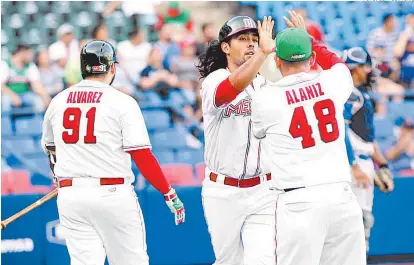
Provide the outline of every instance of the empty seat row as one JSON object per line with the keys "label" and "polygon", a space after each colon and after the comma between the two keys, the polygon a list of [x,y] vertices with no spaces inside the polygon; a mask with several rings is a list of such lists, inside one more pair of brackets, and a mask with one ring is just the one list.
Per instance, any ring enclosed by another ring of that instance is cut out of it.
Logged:
{"label": "empty seat row", "polygon": [[1,173],[1,191],[2,195],[15,194],[36,194],[40,193],[43,194],[47,193],[51,191],[53,187],[50,186],[32,185],[29,172],[25,170],[8,170]]}

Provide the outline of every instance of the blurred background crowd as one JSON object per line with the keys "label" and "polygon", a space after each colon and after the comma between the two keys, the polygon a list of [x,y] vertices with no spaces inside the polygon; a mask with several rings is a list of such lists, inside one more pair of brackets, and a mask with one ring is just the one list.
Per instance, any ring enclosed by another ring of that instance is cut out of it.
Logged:
{"label": "blurred background crowd", "polygon": [[[197,67],[197,56],[202,53],[210,41],[218,38],[218,31],[225,21],[236,15],[247,15],[260,20],[266,15],[272,16],[275,21],[275,33],[286,27],[283,18],[289,10],[295,10],[305,16],[308,32],[318,41],[324,43],[341,57],[344,49],[356,46],[365,47],[375,60],[380,75],[373,95],[375,99],[377,140],[390,161],[396,176],[414,176],[414,5],[409,1],[380,2],[376,1],[350,2],[305,1],[301,2],[263,2],[245,1],[223,2],[162,2],[153,0],[131,1],[126,2],[48,1],[1,1],[1,27],[2,145],[2,195],[41,192],[47,192],[51,186],[51,175],[47,158],[43,153],[39,144],[43,114],[52,98],[61,91],[82,80],[79,53],[82,46],[92,39],[109,41],[115,47],[119,63],[113,86],[136,99],[141,107],[149,132],[153,150],[167,176],[174,185],[188,186],[200,184],[204,175],[203,152],[203,126],[200,95],[200,81]],[[281,78],[270,57],[260,71],[268,79],[275,81]],[[139,176],[138,168],[132,167],[137,179],[136,186],[139,190],[147,184]],[[320,67],[315,65],[312,71],[321,71]]]}
{"label": "blurred background crowd", "polygon": [[[23,139],[29,141],[25,134],[39,132],[41,118],[36,119],[36,114],[42,114],[57,93],[81,80],[79,53],[81,47],[91,39],[105,40],[113,44],[116,49],[119,63],[113,87],[137,99],[143,111],[151,133],[163,133],[167,145],[158,150],[161,162],[189,162],[193,164],[202,162],[202,145],[203,141],[199,75],[196,67],[198,55],[203,52],[208,42],[217,38],[220,26],[233,15],[246,14],[258,19],[270,14],[276,20],[275,33],[285,27],[283,16],[289,10],[296,10],[306,19],[308,32],[318,41],[322,42],[340,55],[344,49],[354,46],[364,46],[375,60],[381,74],[375,92],[377,117],[394,116],[379,123],[379,130],[385,135],[384,148],[389,149],[389,158],[396,160],[403,158],[403,170],[412,169],[414,148],[412,132],[413,113],[409,103],[414,86],[414,23],[413,6],[406,2],[255,2],[160,2],[156,1],[98,2],[31,1],[27,2],[2,2],[2,27],[1,31],[2,51],[2,114],[3,135],[23,135]],[[260,72],[272,81],[280,80],[280,74],[270,58]],[[18,166],[18,161],[7,156],[7,150],[2,156],[3,165]],[[189,149],[188,156],[179,155],[175,147]],[[171,146],[170,139],[180,142],[177,138],[182,139],[182,145]],[[46,161],[34,153],[31,158]],[[319,72],[320,68],[315,64],[313,70]],[[8,143],[7,138],[3,138],[3,143]],[[12,146],[14,151],[20,147]],[[11,137],[10,143],[17,138]],[[41,151],[36,148],[33,152]]]}

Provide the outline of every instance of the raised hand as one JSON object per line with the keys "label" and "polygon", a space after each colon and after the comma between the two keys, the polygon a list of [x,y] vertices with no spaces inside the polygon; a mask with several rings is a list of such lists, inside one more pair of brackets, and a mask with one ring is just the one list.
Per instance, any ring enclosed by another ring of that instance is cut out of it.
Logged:
{"label": "raised hand", "polygon": [[283,17],[288,27],[295,28],[301,28],[306,29],[306,24],[302,16],[294,11],[289,11],[290,19],[289,19],[286,17],[285,16]]}
{"label": "raised hand", "polygon": [[259,20],[257,23],[258,27],[259,39],[259,47],[263,53],[267,55],[271,53],[274,50],[275,46],[275,42],[272,37],[273,30],[274,26],[274,22],[270,16],[265,16],[262,23],[261,24]]}

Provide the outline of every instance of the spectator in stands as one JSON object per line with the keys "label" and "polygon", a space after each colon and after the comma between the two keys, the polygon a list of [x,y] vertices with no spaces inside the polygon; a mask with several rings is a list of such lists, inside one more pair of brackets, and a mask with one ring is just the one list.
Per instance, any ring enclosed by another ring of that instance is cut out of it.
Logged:
{"label": "spectator in stands", "polygon": [[107,5],[101,15],[105,18],[110,16],[118,7],[122,7],[121,8],[123,12],[126,17],[130,18],[131,23],[134,27],[138,27],[141,22],[142,17],[149,16],[155,16],[155,6],[161,1],[155,0],[150,1],[109,1]]}
{"label": "spectator in stands", "polygon": [[175,88],[178,84],[178,80],[177,76],[171,73],[167,70],[163,68],[161,51],[155,46],[151,51],[148,57],[148,64],[141,73],[140,86],[143,90],[153,89],[156,92],[163,98],[166,99],[168,96],[170,88]]}
{"label": "spectator in stands", "polygon": [[174,29],[171,25],[165,24],[167,25],[163,25],[159,32],[158,36],[158,40],[154,45],[154,47],[158,48],[160,51],[162,55],[163,64],[164,68],[169,69],[171,60],[173,58],[176,56],[180,55],[180,48],[178,44],[174,41],[173,41],[171,37],[174,33]]}
{"label": "spectator in stands", "polygon": [[35,112],[40,112],[44,111],[46,106],[49,104],[51,99],[46,90],[41,83],[39,71],[37,67],[34,63],[34,52],[32,48],[24,45],[18,45],[10,59],[1,62],[1,77],[2,107],[2,111],[11,111],[12,107],[17,108],[24,106],[32,107]]}
{"label": "spectator in stands", "polygon": [[195,103],[195,89],[199,82],[199,74],[198,70],[195,65],[197,64],[198,60],[196,56],[196,44],[195,40],[191,38],[188,38],[180,43],[181,51],[181,55],[174,58],[171,64],[171,71],[177,75],[179,82],[178,87],[183,88],[183,92],[191,103]]}
{"label": "spectator in stands", "polygon": [[56,70],[58,75],[62,77],[64,76],[64,69],[67,62],[72,56],[79,56],[79,45],[78,41],[74,37],[74,28],[69,24],[63,24],[57,29],[57,33],[58,41],[50,45],[49,50],[49,54],[51,61],[59,66]]}
{"label": "spectator in stands", "polygon": [[216,34],[213,23],[209,22],[208,23],[204,23],[202,26],[202,30],[203,38],[202,42],[197,43],[197,51],[196,55],[198,56],[203,53],[208,45],[209,42],[215,40],[216,38]]}
{"label": "spectator in stands", "polygon": [[[69,87],[81,81],[82,79],[81,71],[80,66],[80,58],[79,54],[73,54],[69,59],[69,60],[66,64],[64,70],[64,80],[66,84],[66,87]],[[79,42],[79,50],[81,50],[83,46],[89,42],[91,40],[85,39],[84,39]]]}
{"label": "spectator in stands", "polygon": [[[114,80],[112,84],[113,87],[119,90],[124,93],[133,97],[138,101],[142,99],[137,90],[136,87],[123,67],[123,65],[118,65],[116,75]],[[118,61],[122,61],[122,59],[119,55],[118,51],[116,51],[117,55],[117,59]]]}
{"label": "spectator in stands", "polygon": [[168,6],[167,13],[164,15],[159,14],[158,17],[159,20],[158,23],[160,25],[170,24],[180,29],[184,29],[189,32],[192,32],[194,27],[194,22],[188,10],[180,7],[180,5],[178,1],[172,1],[167,4],[169,5]]}
{"label": "spectator in stands", "polygon": [[92,39],[97,40],[101,40],[109,42],[109,43],[115,47],[116,46],[116,42],[114,40],[110,39],[109,38],[109,34],[107,26],[104,24],[100,23],[93,28],[91,35]]}
{"label": "spectator in stands", "polygon": [[147,58],[151,50],[151,44],[147,42],[144,32],[138,28],[134,28],[129,34],[129,39],[121,42],[117,45],[118,54],[120,58],[119,62],[122,66],[129,78],[134,84],[138,84],[139,80],[139,75],[146,65]]}
{"label": "spectator in stands", "polygon": [[414,124],[413,122],[406,119],[403,124],[400,130],[398,138],[397,143],[386,152],[386,158],[390,161],[394,161],[399,159],[403,157],[409,157],[414,158]]}
{"label": "spectator in stands", "polygon": [[395,16],[391,14],[386,14],[383,18],[383,24],[382,26],[372,30],[369,35],[367,41],[366,45],[367,49],[370,54],[375,54],[376,43],[383,43],[385,46],[385,52],[383,62],[390,66],[392,73],[390,76],[393,80],[396,80],[397,71],[398,67],[395,63],[395,58],[393,50],[398,37],[398,32],[396,31],[397,27],[397,22]]}
{"label": "spectator in stands", "polygon": [[401,74],[400,79],[402,84],[407,88],[414,89],[414,14],[409,14],[406,18],[406,26],[404,31],[400,34],[399,38],[394,47],[394,53],[395,57],[399,59],[401,66]]}
{"label": "spectator in stands", "polygon": [[46,48],[40,48],[38,52],[36,60],[36,64],[38,67],[40,75],[40,80],[50,96],[53,97],[63,90],[64,87],[63,80],[57,73],[56,67],[60,67],[55,64],[51,64],[48,52]]}

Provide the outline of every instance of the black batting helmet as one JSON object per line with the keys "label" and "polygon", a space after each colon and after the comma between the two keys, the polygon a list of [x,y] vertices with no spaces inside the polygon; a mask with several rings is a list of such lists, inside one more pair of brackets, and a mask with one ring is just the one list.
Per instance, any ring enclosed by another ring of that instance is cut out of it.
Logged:
{"label": "black batting helmet", "polygon": [[224,41],[228,39],[232,36],[238,33],[240,33],[244,31],[251,30],[258,32],[257,26],[255,21],[250,17],[246,16],[237,16],[227,21],[221,28],[219,34],[219,40],[220,42]]}
{"label": "black batting helmet", "polygon": [[114,47],[110,43],[103,41],[94,40],[94,41],[89,42],[82,48],[80,56],[82,77],[85,78],[88,76],[95,75],[103,74],[108,72],[110,67],[113,63],[117,63],[116,54]]}

